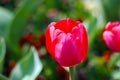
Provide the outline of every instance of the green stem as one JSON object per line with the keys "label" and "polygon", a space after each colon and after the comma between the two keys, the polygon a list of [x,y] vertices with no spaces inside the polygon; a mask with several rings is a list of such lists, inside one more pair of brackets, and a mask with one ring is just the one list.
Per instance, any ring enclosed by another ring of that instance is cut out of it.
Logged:
{"label": "green stem", "polygon": [[70,80],[75,80],[75,67],[73,66],[74,67],[69,67],[69,76]]}

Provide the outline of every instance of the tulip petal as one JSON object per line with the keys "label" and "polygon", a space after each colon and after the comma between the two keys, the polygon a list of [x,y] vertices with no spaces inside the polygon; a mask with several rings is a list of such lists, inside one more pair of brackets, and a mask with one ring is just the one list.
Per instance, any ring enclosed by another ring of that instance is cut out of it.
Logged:
{"label": "tulip petal", "polygon": [[[78,27],[74,27],[72,31],[72,35],[75,37],[72,37],[76,39],[75,40],[76,44],[75,45],[79,48],[78,51],[82,53],[79,53],[82,55],[81,60],[82,61],[86,58],[87,48],[88,50],[87,46],[88,48],[88,40],[86,36],[87,36],[86,32],[87,33],[83,25],[79,24],[81,25],[78,25]],[[82,51],[81,52],[81,50],[82,50]]]}
{"label": "tulip petal", "polygon": [[114,51],[118,51],[117,44],[116,45],[115,40],[113,36],[114,36],[113,33],[110,32],[110,31],[107,31],[103,32],[103,39],[106,44],[107,44],[110,49]]}
{"label": "tulip petal", "polygon": [[[48,28],[46,30],[46,45],[47,49],[50,53],[54,52],[52,50],[51,43],[52,45],[52,38],[51,38],[53,33],[52,32],[54,31],[54,27],[52,27],[52,28],[50,27],[55,25],[55,22],[52,22],[49,26],[48,24]],[[52,31],[51,32],[51,30],[52,30]]]}
{"label": "tulip petal", "polygon": [[120,25],[118,26],[113,28],[112,31],[115,36],[116,36],[120,43]]}
{"label": "tulip petal", "polygon": [[59,29],[65,32],[66,33],[71,31],[74,26],[77,26],[78,23],[69,18],[68,19],[64,19],[59,21],[55,24],[55,28],[58,29]]}
{"label": "tulip petal", "polygon": [[105,25],[105,29],[111,31],[113,28],[118,26],[119,24],[120,26],[120,22],[108,22],[106,26]]}
{"label": "tulip petal", "polygon": [[56,39],[54,43],[55,44],[54,47],[55,52],[55,56],[59,64],[63,65],[64,66],[70,66],[71,64],[71,66],[79,63],[80,62],[80,58],[79,54],[80,56],[78,49],[77,51],[76,45],[73,44],[73,40],[71,40],[71,34],[66,34],[62,33],[64,34],[60,34]]}
{"label": "tulip petal", "polygon": [[120,25],[118,26],[113,28],[112,31],[114,35],[114,39],[116,43],[119,50],[120,52]]}

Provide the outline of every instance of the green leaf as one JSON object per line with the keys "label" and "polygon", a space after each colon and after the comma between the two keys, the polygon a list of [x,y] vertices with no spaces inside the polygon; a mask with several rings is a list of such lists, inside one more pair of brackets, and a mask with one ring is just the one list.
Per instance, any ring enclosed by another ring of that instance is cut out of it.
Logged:
{"label": "green leaf", "polygon": [[114,70],[111,74],[112,79],[110,80],[120,80],[120,69],[116,70]]}
{"label": "green leaf", "polygon": [[[20,56],[20,54],[18,53],[22,52],[18,49],[20,49],[18,44],[19,40],[23,34],[24,28],[25,30],[25,25],[27,24],[28,20],[33,12],[41,2],[41,0],[23,0],[23,1],[20,6],[21,7],[17,8],[16,13],[9,27],[7,35],[6,34],[8,44],[11,51],[12,49],[13,53],[17,55],[16,57]],[[13,43],[14,41],[14,45]]]}
{"label": "green leaf", "polygon": [[40,61],[36,51],[35,48],[31,47],[26,56],[19,62],[17,64],[11,73],[10,78],[12,80],[35,80],[35,79],[38,75],[42,69],[42,65]]}
{"label": "green leaf", "polygon": [[[119,21],[120,19],[120,0],[100,0],[102,4],[103,10],[104,10],[107,21]],[[111,10],[112,10],[112,11],[111,12]]]}
{"label": "green leaf", "polygon": [[4,76],[0,74],[0,80],[10,80]]}
{"label": "green leaf", "polygon": [[117,63],[120,59],[120,53],[113,53],[110,60],[108,64],[109,67],[113,67],[117,65]]}
{"label": "green leaf", "polygon": [[94,18],[87,20],[83,22],[87,30],[89,42],[88,44],[90,48],[92,44],[93,44],[96,37],[96,35],[100,34],[102,30],[102,28],[98,26],[97,25],[97,20],[96,22],[97,18]]}
{"label": "green leaf", "polygon": [[95,33],[95,29],[97,28],[97,20],[96,22],[97,18],[92,18],[92,19],[84,21],[84,24],[87,30],[89,37],[92,33],[93,34],[94,31]]}
{"label": "green leaf", "polygon": [[89,63],[91,64],[89,65],[96,66],[100,66],[104,65],[105,61],[104,58],[98,57],[93,57],[95,58],[91,59]]}
{"label": "green leaf", "polygon": [[6,48],[4,39],[1,37],[0,38],[0,73],[2,70],[3,65],[5,54]]}
{"label": "green leaf", "polygon": [[1,36],[5,36],[8,28],[8,24],[9,24],[13,17],[12,11],[11,13],[9,10],[8,10],[2,7],[0,7],[0,34]]}

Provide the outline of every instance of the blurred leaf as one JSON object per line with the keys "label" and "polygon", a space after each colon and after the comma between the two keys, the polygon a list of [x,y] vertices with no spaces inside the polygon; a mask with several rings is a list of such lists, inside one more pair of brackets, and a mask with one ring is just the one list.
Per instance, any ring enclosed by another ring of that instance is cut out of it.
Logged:
{"label": "blurred leaf", "polygon": [[45,6],[46,4],[47,9],[52,8],[54,8],[55,4],[55,0],[44,0]]}
{"label": "blurred leaf", "polygon": [[[87,10],[82,0],[81,1],[79,0],[73,1],[71,0],[71,5],[73,5],[73,9],[71,10],[70,11],[73,16],[77,16],[76,17],[76,18],[82,20],[83,21],[92,17],[91,12]],[[73,14],[74,14],[75,15],[73,15]]]}
{"label": "blurred leaf", "polygon": [[[101,0],[103,9],[104,10],[107,21],[119,21],[120,19],[120,0]],[[111,10],[112,10],[112,11],[111,12]]]}
{"label": "blurred leaf", "polygon": [[12,80],[35,80],[35,79],[41,71],[42,69],[42,65],[40,61],[36,51],[35,48],[31,47],[29,52],[25,54],[28,54],[19,62],[18,62],[16,66],[11,73],[10,78]]}
{"label": "blurred leaf", "polygon": [[97,20],[96,22],[97,18],[91,18],[93,19],[86,20],[83,22],[87,30],[89,42],[89,48],[91,48],[91,46],[94,42],[94,40],[96,39],[96,35],[98,39],[98,34],[101,34],[102,28],[98,26],[97,25]]}
{"label": "blurred leaf", "polygon": [[116,66],[117,63],[120,59],[120,53],[113,53],[110,60],[108,64],[109,67]]}
{"label": "blurred leaf", "polygon": [[97,27],[97,23],[96,18],[93,18],[89,20],[86,20],[83,22],[87,30],[89,42],[89,45],[90,47],[93,42],[95,38],[96,34],[97,32],[98,34],[99,28]]}
{"label": "blurred leaf", "polygon": [[10,80],[4,76],[0,74],[0,80]]}
{"label": "blurred leaf", "polygon": [[104,58],[100,57],[95,57],[92,59],[91,60],[89,64],[93,66],[97,66],[95,65],[100,66],[104,65],[105,61]]}
{"label": "blurred leaf", "polygon": [[3,63],[5,55],[6,48],[4,39],[1,37],[0,38],[0,73],[2,71]]}
{"label": "blurred leaf", "polygon": [[[37,7],[41,1],[42,0],[23,0],[23,2],[19,8],[17,8],[16,13],[9,27],[9,28],[6,38],[7,36],[7,41],[9,45],[10,50],[12,50],[14,54],[16,54],[17,55],[16,58],[19,56],[17,54],[21,52],[19,49],[20,49],[18,45],[19,40],[20,38],[23,34],[24,28],[25,30],[25,25],[26,25],[28,20],[30,17],[32,13]],[[13,43],[14,41],[14,45]],[[20,54],[19,55],[20,57]]]}
{"label": "blurred leaf", "polygon": [[85,80],[97,80],[95,79],[100,80],[110,80],[110,73],[106,66],[105,65],[101,66],[97,65],[98,66],[94,66],[90,67],[90,65],[86,73],[87,75],[87,79]]}
{"label": "blurred leaf", "polygon": [[104,12],[102,6],[101,0],[81,0],[83,3],[85,7],[85,11],[86,10],[91,13],[91,18],[94,17],[96,18],[97,26],[98,27],[103,27],[103,26],[105,23],[106,22]]}
{"label": "blurred leaf", "polygon": [[0,35],[5,36],[6,34],[6,32],[8,28],[8,24],[9,24],[13,17],[12,11],[11,13],[9,10],[8,10],[2,7],[0,7]]}
{"label": "blurred leaf", "polygon": [[116,67],[120,68],[120,58],[116,63]]}
{"label": "blurred leaf", "polygon": [[93,34],[93,31],[94,33],[96,28],[97,28],[96,24],[97,26],[97,21],[96,20],[98,19],[94,18],[90,19],[92,20],[88,20],[84,21],[84,24],[87,30],[89,36]]}
{"label": "blurred leaf", "polygon": [[114,70],[111,75],[112,79],[110,80],[120,80],[120,69],[116,70]]}

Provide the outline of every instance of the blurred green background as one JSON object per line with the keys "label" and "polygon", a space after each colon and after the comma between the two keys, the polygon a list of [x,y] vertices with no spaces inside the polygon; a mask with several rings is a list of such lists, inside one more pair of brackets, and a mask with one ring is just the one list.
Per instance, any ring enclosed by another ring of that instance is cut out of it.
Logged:
{"label": "blurred green background", "polygon": [[60,66],[51,57],[48,53],[45,46],[45,30],[48,24],[52,23],[50,22],[55,22],[61,19],[66,18],[73,18],[74,20],[83,22],[87,30],[89,42],[89,47],[87,56],[86,60],[82,63],[76,66],[76,74],[77,80],[120,80],[120,54],[118,53],[113,52],[110,50],[108,48],[104,43],[102,39],[102,33],[104,29],[105,24],[109,21],[120,21],[120,0],[0,0],[0,80],[54,80],[69,80],[68,77],[68,73],[67,69]]}

